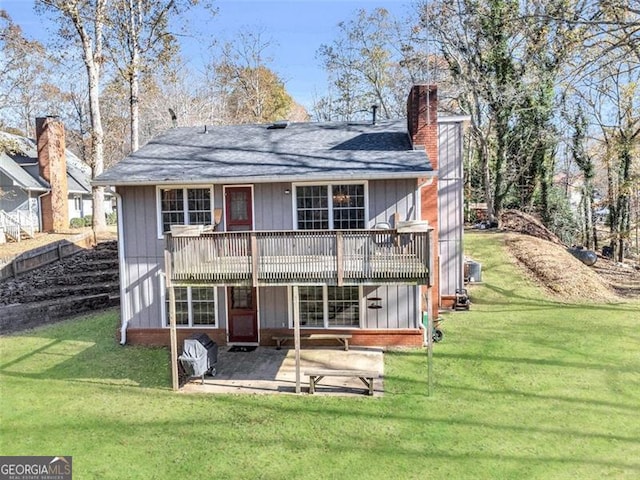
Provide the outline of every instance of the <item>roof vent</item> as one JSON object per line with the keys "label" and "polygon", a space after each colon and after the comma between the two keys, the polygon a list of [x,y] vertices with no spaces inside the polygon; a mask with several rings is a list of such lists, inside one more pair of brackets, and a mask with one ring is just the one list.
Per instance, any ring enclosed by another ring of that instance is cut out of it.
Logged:
{"label": "roof vent", "polygon": [[284,129],[290,124],[288,123],[290,122],[282,120],[284,121],[277,121],[267,127],[269,129]]}

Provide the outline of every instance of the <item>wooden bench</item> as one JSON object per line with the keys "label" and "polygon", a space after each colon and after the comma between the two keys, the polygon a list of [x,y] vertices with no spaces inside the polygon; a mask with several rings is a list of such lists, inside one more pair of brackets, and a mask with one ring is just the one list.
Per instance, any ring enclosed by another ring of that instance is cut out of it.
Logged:
{"label": "wooden bench", "polygon": [[[306,335],[301,335],[300,338],[302,340],[322,340],[333,339],[338,341],[344,346],[344,350],[347,351],[349,350],[349,340],[353,336],[350,334],[310,334]],[[276,341],[277,349],[281,349],[282,345],[289,340],[294,340],[294,336],[290,335],[283,335],[281,336],[273,336],[272,339]]]}
{"label": "wooden bench", "polygon": [[319,381],[326,377],[348,377],[359,378],[364,383],[367,388],[365,391],[369,395],[374,395],[374,379],[380,378],[380,374],[374,371],[354,370],[338,370],[318,369],[305,371],[304,374],[309,377],[309,394],[313,394],[315,391]]}

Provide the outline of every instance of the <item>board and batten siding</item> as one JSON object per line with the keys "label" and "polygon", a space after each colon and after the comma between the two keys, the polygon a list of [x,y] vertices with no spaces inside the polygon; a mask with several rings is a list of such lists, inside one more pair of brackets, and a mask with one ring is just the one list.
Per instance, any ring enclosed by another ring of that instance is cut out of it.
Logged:
{"label": "board and batten siding", "polygon": [[259,306],[259,322],[261,328],[287,328],[289,323],[289,302],[288,287],[284,286],[275,286],[273,287],[260,287],[258,292]]}
{"label": "board and batten siding", "polygon": [[457,289],[463,288],[463,215],[464,211],[463,186],[463,160],[462,155],[463,127],[461,122],[441,122],[439,126],[439,178],[438,182],[439,194],[439,245],[440,267],[440,296],[454,296]]}
{"label": "board and batten siding", "polygon": [[142,186],[138,187],[119,187],[118,192],[122,198],[122,225],[121,240],[124,245],[125,265],[121,280],[124,284],[125,298],[121,299],[123,317],[129,320],[129,326],[135,328],[158,328],[162,326],[162,309],[161,274],[164,267],[163,252],[163,240],[157,238],[156,188],[152,186]]}
{"label": "board and batten siding", "polygon": [[369,203],[369,228],[373,228],[377,224],[386,223],[394,227],[395,218],[394,216],[397,212],[401,220],[416,220],[416,194],[417,184],[416,179],[401,179],[399,180],[380,180],[370,181],[368,185]]}
{"label": "board and batten siding", "polygon": [[[125,296],[122,300],[122,313],[131,328],[163,328],[164,298],[162,274],[164,269],[164,240],[158,238],[156,187],[152,186],[118,187],[118,193],[123,197],[122,216],[125,267],[121,277],[125,287]],[[403,285],[379,287],[365,287],[365,297],[362,328],[414,328],[419,317],[416,287]],[[369,181],[368,188],[369,228],[384,222],[394,226],[396,212],[402,220],[416,219],[416,181],[412,179]],[[288,183],[256,184],[253,186],[255,230],[293,230],[294,207],[292,197],[292,186]],[[261,328],[281,328],[289,323],[289,299],[287,287],[262,287],[259,294],[259,311]],[[226,328],[226,289],[218,288],[217,320],[219,328]],[[366,307],[366,297],[371,295],[383,298],[382,308],[375,312],[370,312]],[[214,208],[222,208],[223,189],[221,185],[214,185]]]}
{"label": "board and batten siding", "polygon": [[[420,317],[418,297],[419,293],[419,287],[408,285],[385,285],[387,286],[372,287],[368,286],[364,287],[364,296],[365,302],[361,326],[366,329],[399,329],[416,328]],[[373,303],[372,298],[380,298],[379,305],[382,307],[378,309],[372,309],[368,307]]]}
{"label": "board and batten siding", "polygon": [[254,189],[254,222],[256,230],[293,230],[293,196],[291,183],[269,183],[265,184],[255,184]]}

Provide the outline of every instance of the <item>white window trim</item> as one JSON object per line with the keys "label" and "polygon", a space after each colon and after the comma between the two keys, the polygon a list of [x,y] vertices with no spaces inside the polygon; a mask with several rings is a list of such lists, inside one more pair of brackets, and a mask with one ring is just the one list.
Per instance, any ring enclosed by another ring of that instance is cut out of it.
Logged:
{"label": "white window trim", "polygon": [[[329,326],[329,318],[328,285],[324,284],[306,284],[298,286],[309,286],[322,287],[323,293],[323,326],[306,326],[300,325],[300,329],[320,329],[343,330],[362,328],[364,311],[363,309],[366,304],[363,295],[363,285],[358,286],[359,309],[358,322],[358,326]],[[289,309],[288,319],[289,321],[288,328],[294,328],[293,309],[294,311],[292,289],[298,287],[290,286],[288,289],[288,301]]]}
{"label": "white window trim", "polygon": [[[161,195],[161,190],[174,190],[181,189],[185,190],[190,189],[198,189],[202,190],[206,189],[210,189],[210,205],[211,211],[210,211],[212,222],[214,222],[214,185],[166,185],[164,186],[156,186],[156,218],[158,239],[164,239],[165,233],[163,229]],[[188,195],[183,191],[183,213],[185,213],[185,220],[188,223],[188,215],[186,215],[188,211]]]}
{"label": "white window trim", "polygon": [[[369,224],[369,205],[368,180],[363,180],[361,181],[342,181],[320,182],[300,182],[292,183],[292,201],[293,207],[292,212],[294,229],[299,231],[297,209],[297,186],[328,186],[330,187],[336,185],[364,185],[364,218],[365,230]],[[333,201],[330,188],[327,192],[328,198],[328,222],[330,226],[329,230],[335,230],[333,227],[334,222],[333,215]]]}
{"label": "white window trim", "polygon": [[[219,304],[218,301],[218,288],[214,286],[203,286],[203,288],[212,288],[214,291],[214,317],[215,325],[194,325],[193,320],[192,287],[177,287],[180,288],[188,288],[188,292],[187,296],[188,300],[188,313],[189,325],[183,325],[177,324],[176,329],[219,329],[220,319],[218,313]],[[161,284],[162,326],[164,328],[170,328],[167,307],[167,300],[168,294],[163,277],[162,277]]]}

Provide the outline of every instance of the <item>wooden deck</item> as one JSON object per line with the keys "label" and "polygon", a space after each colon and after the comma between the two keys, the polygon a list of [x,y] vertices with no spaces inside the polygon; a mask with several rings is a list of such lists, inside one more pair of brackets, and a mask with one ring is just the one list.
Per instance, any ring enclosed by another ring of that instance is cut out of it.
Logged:
{"label": "wooden deck", "polygon": [[190,237],[167,237],[167,249],[171,263],[172,280],[175,285],[188,284],[251,285],[255,286],[318,283],[349,285],[392,283],[429,284],[429,233],[396,234],[390,231],[336,231],[328,232],[234,232],[216,233]]}

